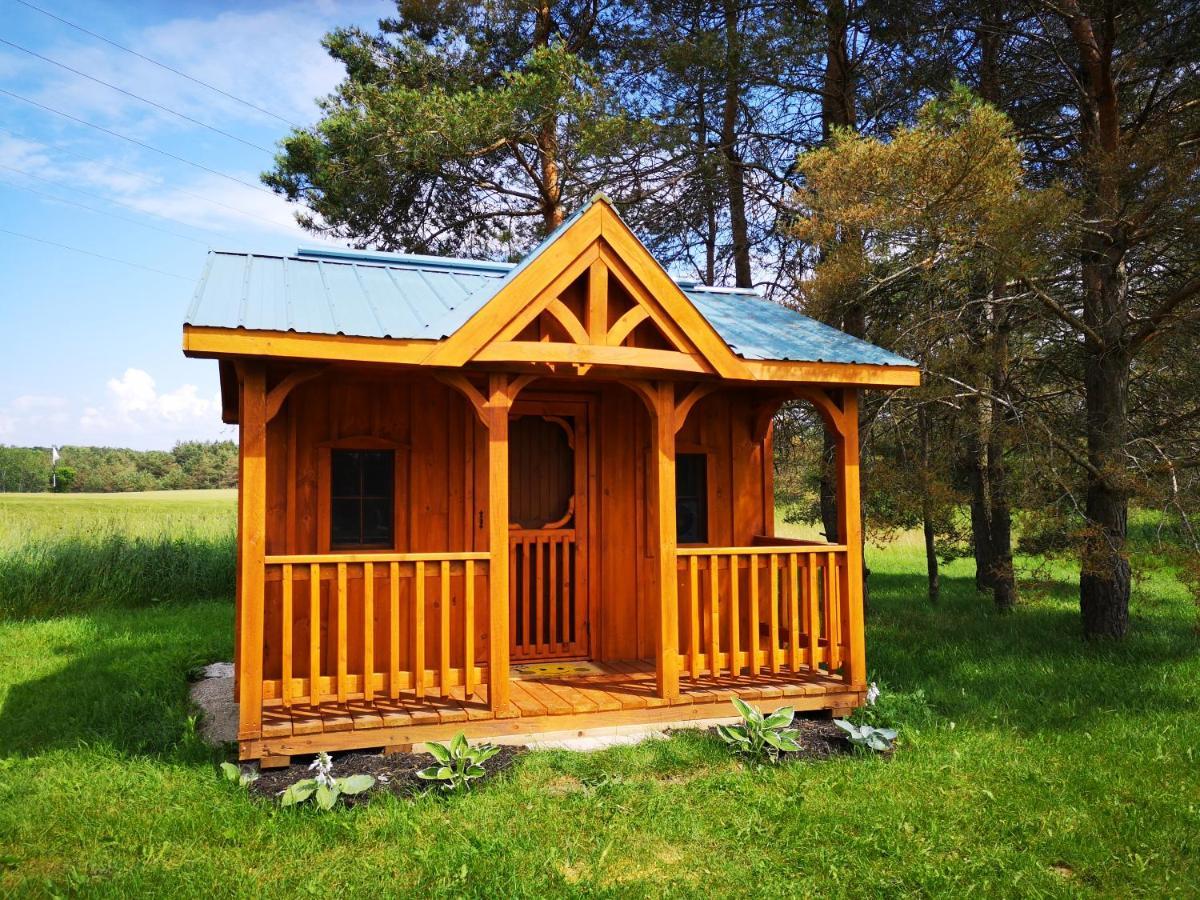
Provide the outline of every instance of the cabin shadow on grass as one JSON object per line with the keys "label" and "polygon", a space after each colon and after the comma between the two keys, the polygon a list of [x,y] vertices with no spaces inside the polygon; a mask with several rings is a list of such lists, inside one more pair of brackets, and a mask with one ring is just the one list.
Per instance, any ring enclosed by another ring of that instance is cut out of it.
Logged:
{"label": "cabin shadow on grass", "polygon": [[1193,617],[1179,610],[1190,603],[1171,579],[1151,580],[1135,587],[1132,634],[1123,644],[1091,643],[1081,639],[1076,585],[1065,578],[1026,587],[1019,608],[1010,615],[997,615],[990,605],[990,595],[976,593],[973,576],[942,576],[942,600],[935,608],[927,602],[925,574],[884,572],[871,575],[871,608],[868,620],[869,671],[895,690],[923,689],[939,714],[953,721],[1016,728],[1023,732],[1085,731],[1100,718],[1130,713],[1172,716],[1193,705],[1189,668],[1200,650]]}
{"label": "cabin shadow on grass", "polygon": [[16,650],[0,675],[0,681],[10,684],[0,707],[0,746],[5,754],[31,755],[86,744],[110,747],[119,753],[167,757],[190,749],[189,756],[201,752],[199,742],[189,742],[188,671],[198,665],[231,656],[229,629],[233,607],[226,603],[205,602],[132,611],[111,610],[41,622],[0,625],[0,643]]}

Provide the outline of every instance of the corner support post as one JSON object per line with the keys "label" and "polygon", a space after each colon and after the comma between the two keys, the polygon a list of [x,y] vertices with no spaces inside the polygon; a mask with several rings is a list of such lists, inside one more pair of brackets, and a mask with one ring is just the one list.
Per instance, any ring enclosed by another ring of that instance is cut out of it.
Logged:
{"label": "corner support post", "polygon": [[846,680],[853,687],[865,686],[867,677],[865,651],[863,596],[863,547],[861,517],[858,389],[847,387],[842,390],[843,397],[840,434],[836,437],[837,463],[839,474],[837,499],[839,534],[846,547],[846,576],[841,601],[844,605],[841,618],[847,630],[848,656]]}
{"label": "corner support post", "polygon": [[509,567],[509,419],[513,394],[507,374],[491,374],[489,378],[488,391],[483,413],[488,432],[488,499],[489,569],[488,574],[489,596],[489,653],[488,686],[490,707],[499,716],[506,714],[510,704]]}
{"label": "corner support post", "polygon": [[254,739],[262,736],[262,713],[264,633],[266,522],[266,465],[267,397],[265,368],[262,363],[244,363],[240,370],[241,410],[240,420],[241,468],[238,498],[240,529],[238,568],[238,666],[239,740]]}
{"label": "corner support post", "polygon": [[668,382],[659,382],[646,392],[653,400],[651,412],[651,458],[649,467],[651,502],[656,510],[657,528],[655,554],[658,564],[659,598],[660,602],[656,635],[656,684],[658,696],[669,702],[679,698],[679,650],[676,499],[676,457],[675,442],[677,415],[674,384]]}

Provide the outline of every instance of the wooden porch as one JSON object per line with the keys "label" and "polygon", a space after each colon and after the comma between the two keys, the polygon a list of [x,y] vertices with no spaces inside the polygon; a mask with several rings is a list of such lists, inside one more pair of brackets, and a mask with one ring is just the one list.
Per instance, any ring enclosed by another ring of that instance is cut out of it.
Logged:
{"label": "wooden porch", "polygon": [[[266,556],[263,566],[265,624],[260,729],[240,732],[241,757],[273,760],[323,749],[406,746],[466,731],[472,739],[729,717],[732,696],[773,708],[789,704],[801,710],[847,710],[862,702],[864,686],[848,664],[862,633],[852,627],[850,584],[845,546],[760,536],[748,547],[683,547],[674,551],[673,630],[669,635],[670,656],[631,660],[588,660],[585,674],[531,675],[528,667],[508,664],[507,646],[480,639],[476,623],[486,621],[490,603],[490,553],[480,551],[432,554],[344,553]],[[510,624],[536,603],[527,589],[503,594]],[[507,703],[494,704],[489,684],[503,684]],[[662,691],[663,670],[673,671],[673,690]]]}
{"label": "wooden porch", "polygon": [[274,757],[287,757],[334,749],[403,748],[426,741],[447,739],[464,730],[474,739],[498,739],[509,736],[651,724],[679,723],[731,716],[730,698],[739,697],[768,710],[787,705],[802,711],[828,710],[847,711],[863,702],[863,689],[850,686],[843,678],[809,670],[792,671],[786,667],[751,678],[722,675],[683,678],[678,696],[668,701],[657,695],[653,660],[593,663],[594,675],[516,675],[509,680],[511,705],[502,718],[489,706],[487,685],[479,685],[469,694],[462,685],[449,688],[444,695],[417,697],[414,687],[398,691],[398,696],[338,703],[335,698],[314,706],[304,703],[285,707],[281,700],[266,701],[261,738],[242,743],[242,758],[262,758],[268,765]]}

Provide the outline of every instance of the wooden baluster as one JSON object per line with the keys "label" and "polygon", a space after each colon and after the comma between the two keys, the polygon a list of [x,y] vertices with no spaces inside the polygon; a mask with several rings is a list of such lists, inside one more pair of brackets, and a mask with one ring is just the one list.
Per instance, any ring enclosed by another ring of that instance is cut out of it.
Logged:
{"label": "wooden baluster", "polygon": [[809,575],[809,598],[810,620],[811,626],[809,632],[809,666],[815,672],[819,669],[819,646],[820,623],[817,556],[811,553],[808,557]]}
{"label": "wooden baluster", "polygon": [[689,646],[691,674],[694,679],[700,677],[702,656],[701,645],[700,620],[700,596],[698,574],[698,561],[695,555],[688,557],[689,596],[690,616],[690,637]]}
{"label": "wooden baluster", "polygon": [[837,571],[837,560],[835,552],[828,552],[826,560],[826,591],[829,651],[829,670],[831,674],[841,665],[840,651],[840,612],[838,608]]}
{"label": "wooden baluster", "polygon": [[531,539],[526,539],[522,541],[523,553],[522,563],[523,571],[522,599],[524,612],[523,634],[520,649],[523,656],[530,656],[537,645],[532,626],[533,594],[531,574],[532,568],[531,558],[534,552],[535,542]]}
{"label": "wooden baluster", "polygon": [[769,557],[769,605],[770,641],[770,661],[772,673],[778,674],[781,669],[781,643],[780,634],[777,554],[771,553]]}
{"label": "wooden baluster", "polygon": [[282,607],[281,612],[282,626],[281,659],[281,691],[282,705],[289,708],[292,704],[292,664],[293,618],[292,605],[293,597],[292,564],[283,564],[282,569]]}
{"label": "wooden baluster", "polygon": [[[510,622],[509,629],[510,640],[516,650],[516,654],[520,656],[521,639],[518,632],[517,623],[517,612],[520,601],[518,593],[518,575],[519,563],[514,562],[513,557],[522,546],[519,541],[514,542],[510,539],[509,545],[510,549],[509,582],[508,605]],[[490,569],[488,575],[490,583],[491,575]]]}
{"label": "wooden baluster", "polygon": [[418,698],[425,697],[425,573],[423,561],[415,561],[412,637],[413,647],[412,656],[415,693]]}
{"label": "wooden baluster", "polygon": [[800,656],[801,626],[799,608],[799,586],[797,554],[792,553],[788,555],[789,567],[789,607],[791,668],[793,672],[798,672],[800,668]]}
{"label": "wooden baluster", "polygon": [[474,640],[475,618],[475,577],[474,560],[466,560],[464,567],[464,663],[464,698],[469,699],[475,689],[475,657]]}
{"label": "wooden baluster", "polygon": [[366,561],[363,565],[363,662],[362,669],[364,702],[373,703],[374,694],[374,564]]}
{"label": "wooden baluster", "polygon": [[440,567],[440,589],[439,664],[440,665],[439,678],[440,696],[445,697],[449,695],[450,688],[450,561],[442,560]]}
{"label": "wooden baluster", "polygon": [[740,635],[739,582],[740,555],[732,553],[729,558],[729,577],[730,581],[729,598],[729,671],[732,678],[740,675]]}
{"label": "wooden baluster", "polygon": [[389,617],[389,694],[393,700],[399,697],[399,572],[399,562],[392,561],[389,567],[390,612]]}
{"label": "wooden baluster", "polygon": [[348,692],[347,648],[347,568],[345,563],[337,563],[337,639],[336,656],[337,660],[336,679],[337,700],[339,704],[346,704]]}
{"label": "wooden baluster", "polygon": [[[562,643],[568,646],[571,653],[579,653],[578,642],[578,618],[572,588],[572,567],[571,562],[575,547],[574,538],[565,538],[562,542],[561,590],[562,604],[562,620],[559,627],[562,632]],[[576,631],[572,632],[571,627],[573,611],[575,614]]]}
{"label": "wooden baluster", "polygon": [[717,677],[720,671],[719,654],[719,557],[715,554],[709,556],[710,570],[710,642],[709,669],[712,677]]}
{"label": "wooden baluster", "polygon": [[758,676],[760,669],[759,659],[760,645],[759,575],[759,555],[753,552],[749,556],[750,617],[750,656],[749,675]]}
{"label": "wooden baluster", "polygon": [[309,632],[309,685],[310,705],[314,707],[319,706],[321,693],[320,687],[321,677],[320,637],[321,629],[320,596],[320,564],[312,563],[309,567],[310,589]]}
{"label": "wooden baluster", "polygon": [[549,556],[549,570],[546,585],[546,602],[549,609],[549,621],[548,650],[552,653],[559,652],[557,627],[559,618],[555,593],[557,588],[557,550],[558,540],[553,536],[549,536],[546,545]]}
{"label": "wooden baluster", "polygon": [[809,554],[797,554],[799,575],[801,627],[805,637],[805,656],[808,666],[812,667],[810,642],[813,626],[811,606],[808,588],[809,568],[811,564],[811,558]]}

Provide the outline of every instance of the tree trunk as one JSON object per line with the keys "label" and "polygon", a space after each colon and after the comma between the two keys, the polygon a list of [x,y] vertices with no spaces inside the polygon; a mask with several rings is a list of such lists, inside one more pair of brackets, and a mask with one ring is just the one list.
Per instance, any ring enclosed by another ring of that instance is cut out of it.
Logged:
{"label": "tree trunk", "polygon": [[1010,323],[1003,299],[1005,286],[1002,278],[997,278],[992,288],[991,318],[992,332],[990,346],[990,427],[986,449],[990,493],[989,502],[990,581],[995,608],[1001,613],[1010,611],[1016,606],[1017,596],[1012,549],[1012,520],[1005,457],[1007,446],[1007,423],[1011,422],[1011,412],[1001,401],[1000,393],[1008,389],[1009,375],[1009,341]]}
{"label": "tree trunk", "polygon": [[[847,7],[844,0],[829,0],[825,15],[826,47],[821,99],[823,138],[827,141],[836,128],[856,128],[856,83],[849,52]],[[832,479],[833,442],[827,433],[824,445],[824,457],[827,463],[823,468],[820,489],[821,514],[828,540],[838,541],[836,498],[836,483]],[[866,312],[857,296],[846,297],[840,308],[831,312],[829,323],[856,337],[866,338]],[[864,610],[869,607],[869,572],[864,551],[863,576]],[[843,240],[860,241],[862,236],[855,231],[843,235]],[[866,511],[863,505],[861,515],[865,537]]]}
{"label": "tree trunk", "polygon": [[1082,241],[1083,322],[1091,332],[1085,343],[1084,377],[1088,463],[1085,509],[1089,531],[1083,548],[1080,581],[1080,605],[1084,633],[1089,637],[1123,638],[1129,627],[1130,567],[1126,554],[1127,504],[1125,449],[1128,423],[1127,404],[1130,360],[1126,347],[1126,330],[1129,324],[1129,301],[1125,261],[1126,235],[1122,222],[1120,108],[1112,68],[1116,12],[1108,7],[1098,23],[1080,10],[1076,0],[1063,0],[1063,10],[1080,58],[1080,135],[1086,194],[1082,216],[1087,225]]}
{"label": "tree trunk", "polygon": [[982,592],[992,590],[994,565],[992,554],[993,539],[991,517],[991,482],[988,463],[991,440],[991,404],[984,397],[978,397],[973,400],[974,425],[968,431],[966,442],[966,463],[970,493],[970,510],[972,545],[975,562],[975,580],[976,590]]}
{"label": "tree trunk", "polygon": [[726,181],[736,287],[751,287],[753,283],[745,192],[745,173],[737,146],[737,125],[742,86],[741,40],[738,25],[738,8],[736,0],[723,0],[726,48],[724,97],[722,112],[721,147]]}
{"label": "tree trunk", "polygon": [[[1087,535],[1083,553],[1080,580],[1080,602],[1084,633],[1089,637],[1121,638],[1128,632],[1131,567],[1125,552],[1127,532],[1127,493],[1123,485],[1124,467],[1123,451],[1126,440],[1129,364],[1124,353],[1115,352],[1106,355],[1090,354],[1085,363],[1088,460],[1095,471],[1088,474],[1086,496]],[[1101,276],[1096,287],[1106,294],[1124,290]],[[1092,273],[1099,276],[1109,274],[1101,271]]]}
{"label": "tree trunk", "polygon": [[[563,223],[564,215],[561,199],[560,168],[559,161],[560,150],[557,129],[557,116],[552,116],[540,126],[536,136],[536,141],[541,179],[541,209],[545,231],[549,233]],[[544,47],[549,46],[552,25],[550,4],[544,0],[538,4],[534,36],[534,45]]]}
{"label": "tree trunk", "polygon": [[939,601],[940,587],[938,561],[935,541],[936,535],[932,504],[928,488],[932,478],[931,466],[932,448],[931,426],[928,414],[923,406],[918,411],[918,426],[920,430],[922,489],[921,507],[927,570],[928,596],[931,603],[935,604]]}

